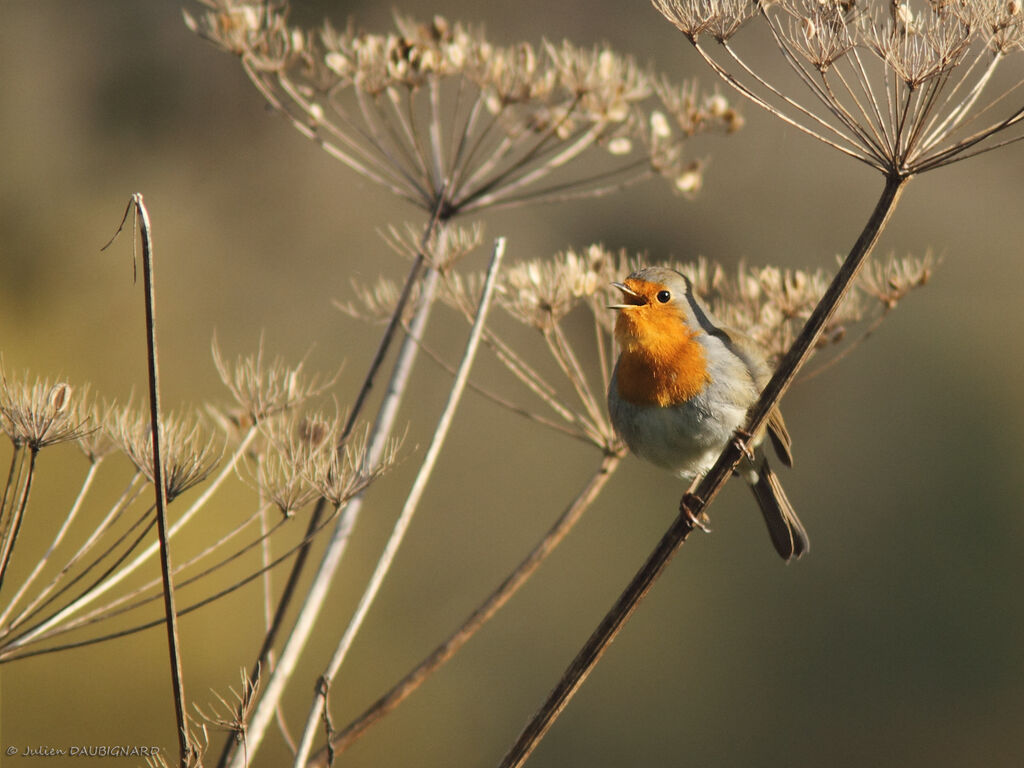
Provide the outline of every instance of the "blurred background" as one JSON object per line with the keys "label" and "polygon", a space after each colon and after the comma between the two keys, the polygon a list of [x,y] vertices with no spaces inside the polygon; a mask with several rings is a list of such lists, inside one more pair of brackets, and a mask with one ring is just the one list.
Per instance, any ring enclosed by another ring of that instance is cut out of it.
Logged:
{"label": "blurred background", "polygon": [[[713,535],[693,535],[530,761],[530,765],[1020,766],[1024,715],[1024,509],[1021,381],[1024,323],[1020,275],[1024,146],[1019,145],[914,180],[878,246],[878,254],[936,252],[943,260],[927,289],[913,293],[871,339],[827,373],[794,387],[785,402],[797,463],[782,479],[814,542],[810,555],[787,566],[777,560],[747,491],[733,482],[713,508]],[[133,192],[143,192],[154,224],[164,405],[169,409],[227,400],[208,351],[214,333],[227,356],[253,353],[263,335],[267,352],[329,374],[346,364],[333,393],[343,405],[354,396],[379,333],[337,312],[331,301],[351,298],[350,280],[403,275],[405,264],[382,243],[376,231],[420,216],[337,163],[268,110],[237,62],[188,32],[175,2],[6,0],[0,6],[0,350],[5,368],[90,385],[99,396],[124,399],[145,389],[141,286],[133,284],[129,238],[101,253]],[[681,487],[670,477],[629,457],[595,507],[526,588],[447,666],[343,756],[353,766],[494,766],[674,516]],[[537,540],[591,471],[593,454],[470,396],[405,546],[332,693],[334,724],[347,722],[448,634]],[[744,105],[747,127],[735,137],[699,139],[690,152],[710,159],[703,193],[687,203],[657,181],[601,200],[489,215],[486,236],[507,235],[509,259],[532,258],[595,242],[665,258],[829,268],[851,246],[881,190],[881,178]],[[174,752],[175,740],[163,631],[157,629],[122,640],[0,666],[1,746],[155,744]],[[408,0],[398,10],[484,24],[495,43],[568,39],[584,46],[604,42],[680,80],[695,75],[713,85],[680,35],[645,2],[519,0],[517,4]],[[322,638],[285,700],[296,721],[387,537],[433,427],[448,381],[428,360],[421,360],[403,419],[409,423],[405,463],[373,490],[323,623]],[[249,588],[182,620],[187,692],[203,706],[236,682],[260,643],[259,592]],[[33,511],[44,541],[48,507],[63,508],[86,463],[70,449],[43,464]],[[316,24],[325,16],[380,32],[391,27],[389,3],[295,1],[292,21]],[[429,336],[438,347],[456,355],[464,334],[462,322],[439,310]],[[288,753],[275,735],[260,754],[260,765],[283,764]],[[252,504],[243,492],[223,503]]]}

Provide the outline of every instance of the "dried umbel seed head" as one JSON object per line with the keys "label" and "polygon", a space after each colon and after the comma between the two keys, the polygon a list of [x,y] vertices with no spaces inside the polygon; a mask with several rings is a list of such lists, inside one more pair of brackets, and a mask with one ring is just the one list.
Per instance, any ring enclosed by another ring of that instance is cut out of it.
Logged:
{"label": "dried umbel seed head", "polygon": [[9,378],[4,370],[0,369],[0,427],[16,445],[26,445],[34,451],[63,442],[74,441],[90,431],[86,405],[73,397],[72,388],[65,382],[50,383],[39,379],[30,382],[27,378]]}
{"label": "dried umbel seed head", "polygon": [[334,384],[337,376],[321,382],[317,375],[306,376],[303,361],[294,366],[288,366],[279,357],[269,361],[265,361],[262,340],[256,354],[237,358],[231,365],[224,359],[215,339],[211,347],[215,364],[222,381],[229,390],[237,404],[248,416],[245,423],[256,424],[280,412],[298,407],[310,398],[321,394]]}
{"label": "dried umbel seed head", "polygon": [[[191,29],[239,57],[248,74],[273,106],[288,115],[295,127],[351,168],[428,212],[439,212],[445,219],[490,207],[605,193],[625,183],[661,173],[673,180],[678,171],[667,158],[682,156],[684,142],[697,131],[660,131],[655,143],[648,132],[652,110],[673,113],[673,106],[658,104],[653,75],[633,60],[606,47],[585,49],[568,42],[501,46],[488,41],[480,29],[438,17],[424,24],[398,14],[394,30],[382,33],[358,32],[353,26],[309,31],[289,26],[283,8],[260,4],[258,13],[236,0],[203,0],[210,10],[200,17],[186,16]],[[699,115],[674,115],[676,122],[702,130],[735,129],[739,122],[702,119]],[[609,168],[606,155],[588,150],[607,149],[616,162]]]}
{"label": "dried umbel seed head", "polygon": [[[1004,86],[994,73],[1014,56],[1018,67],[1024,46],[1024,19],[1020,0],[778,0],[770,3],[745,4],[737,0],[652,0],[655,7],[683,34],[722,80],[759,106],[820,141],[890,176],[908,177],[1024,138],[1024,80],[1012,76]],[[781,63],[798,77],[782,76],[742,52],[738,31],[748,23],[764,27],[782,54]],[[722,43],[719,47],[705,44],[707,35]]]}
{"label": "dried umbel seed head", "polygon": [[[198,420],[190,416],[172,414],[164,418],[161,428],[161,459],[166,497],[169,503],[187,490],[204,481],[214,469],[219,459],[213,447],[213,441],[202,434]],[[111,413],[104,425],[118,449],[127,457],[150,483],[155,482],[153,455],[153,438],[148,417],[128,405]]]}

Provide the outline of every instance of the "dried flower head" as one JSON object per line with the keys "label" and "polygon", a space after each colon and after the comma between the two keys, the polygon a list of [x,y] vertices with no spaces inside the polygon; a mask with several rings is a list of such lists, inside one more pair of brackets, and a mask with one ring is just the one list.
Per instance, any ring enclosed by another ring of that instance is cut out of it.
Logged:
{"label": "dried flower head", "polygon": [[26,378],[9,378],[6,372],[0,367],[0,427],[16,445],[26,445],[34,452],[58,443],[77,440],[89,431],[87,427],[88,417],[84,416],[83,393],[76,396],[71,386],[66,383],[37,379],[30,381]]}
{"label": "dried flower head", "polygon": [[335,449],[316,452],[314,461],[307,464],[306,479],[319,493],[336,507],[340,507],[363,490],[372,482],[391,468],[397,460],[401,439],[389,439],[378,457],[370,457],[367,452],[368,429],[360,429],[352,432],[347,440],[339,447],[335,441],[330,441]]}
{"label": "dried flower head", "polygon": [[622,255],[611,254],[600,246],[595,245],[581,251],[570,249],[557,254],[554,258],[524,262],[505,270],[497,289],[497,299],[501,306],[519,321],[542,330],[559,321],[582,303],[591,304],[596,295],[603,297],[605,288],[615,277],[615,272],[622,260]]}
{"label": "dried flower head", "polygon": [[[388,246],[402,257],[411,260],[421,253],[425,256],[427,263],[450,278],[454,276],[453,267],[462,259],[480,246],[483,240],[483,227],[479,222],[468,226],[450,225],[440,229],[430,228],[426,242],[424,236],[414,225],[408,225],[400,229],[390,225],[382,236]],[[387,323],[398,304],[403,287],[390,280],[383,278],[372,284],[366,284],[355,280],[351,281],[354,297],[346,301],[336,300],[334,306],[350,317],[371,323]],[[417,281],[411,288],[410,301],[406,302],[404,321],[409,321],[418,303],[422,285]]]}
{"label": "dried flower head", "polygon": [[[208,10],[200,16],[184,15],[189,28],[240,58],[249,76],[273,106],[287,116],[298,129],[351,168],[441,219],[477,210],[538,200],[601,194],[656,173],[670,176],[681,160],[683,142],[697,131],[736,129],[735,111],[722,117],[679,113],[681,104],[662,104],[651,73],[606,47],[583,49],[568,42],[503,46],[488,42],[481,30],[439,17],[424,23],[397,15],[393,31],[375,34],[325,25],[318,32],[289,27],[283,7],[227,0],[201,0]],[[675,125],[689,125],[690,131],[668,127],[653,134],[650,128],[654,112],[673,114]]]}
{"label": "dried flower head", "polygon": [[390,225],[381,234],[382,239],[394,252],[410,261],[422,253],[430,265],[441,272],[448,272],[463,258],[480,247],[483,240],[484,229],[480,221],[467,226],[448,225],[442,228],[431,228],[425,240],[422,226],[410,223],[401,228]]}
{"label": "dried flower head", "polygon": [[[207,478],[216,465],[219,457],[214,455],[212,439],[207,439],[202,435],[198,422],[187,416],[172,414],[165,418],[161,428],[161,455],[166,496],[169,502]],[[105,425],[118,448],[152,484],[155,480],[152,438],[148,417],[136,411],[129,405],[113,412]]]}
{"label": "dried flower head", "polygon": [[279,357],[268,363],[264,359],[262,338],[258,350],[254,355],[239,357],[231,366],[223,357],[215,339],[211,346],[214,362],[221,379],[239,406],[253,423],[260,423],[271,416],[297,407],[310,398],[321,394],[334,384],[337,376],[321,383],[316,375],[307,377],[303,370],[304,362],[290,368]]}
{"label": "dried flower head", "polygon": [[201,708],[197,703],[193,702],[194,709],[203,722],[219,729],[231,732],[239,739],[244,738],[248,723],[258,699],[261,678],[258,665],[253,681],[244,669],[240,671],[240,688],[229,687],[230,696],[226,697],[210,689],[217,701],[208,705],[208,712]]}
{"label": "dried flower head", "polygon": [[906,257],[902,259],[891,257],[885,261],[873,261],[869,262],[860,278],[858,286],[862,291],[878,300],[887,311],[896,307],[900,300],[915,288],[922,287],[929,281],[936,265],[936,261],[931,253],[926,253],[923,258]]}
{"label": "dried flower head", "polygon": [[338,418],[326,418],[321,415],[306,415],[290,414],[288,419],[275,419],[264,423],[263,430],[268,442],[268,449],[260,454],[253,472],[255,484],[263,495],[272,501],[287,518],[320,496],[311,480],[325,460],[324,453],[336,451],[340,426]]}
{"label": "dried flower head", "polygon": [[[107,402],[102,405],[94,402],[82,411],[88,424],[96,426],[87,430],[80,435],[77,441],[77,445],[91,463],[97,462],[117,449],[107,430],[101,427],[108,422],[109,417],[118,407],[115,402]],[[83,400],[88,400],[84,396],[87,387],[83,387]]]}
{"label": "dried flower head", "polygon": [[[782,0],[760,4],[738,0],[652,0],[655,7],[684,34],[697,51],[726,83],[755,103],[813,137],[893,177],[907,177],[1020,140],[1024,123],[1024,80],[1019,73],[1024,34],[1019,0],[957,0],[953,2],[888,0]],[[803,89],[799,93],[751,62],[737,47],[736,33],[748,21],[766,27],[789,68],[796,73]],[[1013,56],[1018,70],[1002,85],[995,74]],[[712,49],[704,41],[705,32],[722,44]]]}
{"label": "dried flower head", "polygon": [[[495,402],[548,427],[606,450],[616,451],[620,447],[605,410],[604,397],[615,355],[611,345],[614,314],[606,308],[620,299],[612,284],[650,261],[642,256],[593,245],[581,250],[569,249],[552,257],[520,263],[501,273],[494,294],[509,318],[537,331],[546,352],[571,386],[567,390],[546,378],[530,350],[515,350],[512,337],[502,333],[499,317],[490,319],[484,338],[500,362],[555,414],[553,419],[517,405],[478,386],[477,390]],[[831,276],[821,270],[811,272],[740,266],[734,273],[704,258],[691,263],[668,265],[689,276],[695,291],[722,323],[746,332],[764,346],[774,358],[782,356],[825,291]],[[933,266],[930,257],[889,261],[871,271],[848,297],[825,330],[820,346],[842,341],[850,325],[880,318],[906,291],[925,284]],[[481,273],[452,274],[444,283],[440,299],[470,320],[484,278]],[[579,354],[580,344],[569,341],[564,321],[572,314],[589,319],[595,330],[589,335],[596,345],[593,353]],[[398,292],[395,285],[383,280],[375,290],[376,299]],[[882,283],[898,296],[883,292]]]}

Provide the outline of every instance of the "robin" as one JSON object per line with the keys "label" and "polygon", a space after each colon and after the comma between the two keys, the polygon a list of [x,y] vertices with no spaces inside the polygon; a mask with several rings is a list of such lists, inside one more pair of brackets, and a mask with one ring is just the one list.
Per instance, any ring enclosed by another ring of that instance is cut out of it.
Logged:
{"label": "robin", "polygon": [[[611,380],[608,395],[609,412],[614,427],[635,454],[690,481],[707,473],[744,419],[772,373],[764,350],[749,337],[721,326],[694,296],[690,279],[675,270],[649,266],[612,285],[622,293],[623,303],[610,306],[618,312],[613,333],[621,351]],[[750,453],[740,472],[753,491],[762,512],[775,548],[786,561],[809,550],[808,536],[762,451],[759,459]],[[792,466],[791,441],[782,417],[776,407],[767,420],[767,433],[779,457],[788,466]],[[764,429],[750,443],[755,449],[764,438]]]}

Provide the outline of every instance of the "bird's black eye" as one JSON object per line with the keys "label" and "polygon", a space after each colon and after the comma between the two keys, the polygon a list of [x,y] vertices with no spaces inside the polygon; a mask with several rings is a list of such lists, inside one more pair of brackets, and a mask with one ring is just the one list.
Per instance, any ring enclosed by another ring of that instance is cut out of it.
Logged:
{"label": "bird's black eye", "polygon": [[656,296],[657,300],[661,303],[666,303],[670,301],[671,297],[671,293],[667,290],[660,290]]}

